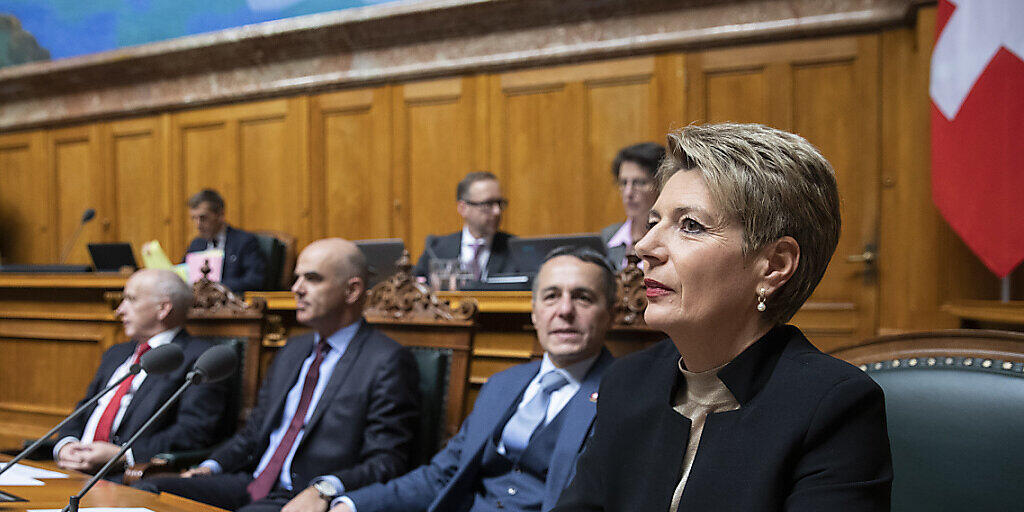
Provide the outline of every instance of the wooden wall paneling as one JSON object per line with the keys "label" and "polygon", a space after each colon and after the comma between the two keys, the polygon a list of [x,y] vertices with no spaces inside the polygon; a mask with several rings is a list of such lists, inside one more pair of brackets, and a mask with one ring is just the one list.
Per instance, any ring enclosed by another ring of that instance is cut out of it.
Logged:
{"label": "wooden wall paneling", "polygon": [[659,125],[652,114],[658,104],[654,57],[640,57],[601,62],[513,72],[496,76],[491,87],[492,161],[507,183],[506,188],[511,204],[505,223],[509,231],[523,235],[532,235],[596,231],[609,223],[621,220],[620,200],[610,175],[610,162],[616,151],[624,144],[662,138],[653,128]]}
{"label": "wooden wall paneling", "polygon": [[[206,187],[217,189],[225,199],[227,222],[243,229],[270,229],[291,232],[301,241],[310,237],[305,216],[309,214],[308,179],[303,156],[305,146],[302,109],[304,104],[302,100],[294,98],[258,102],[179,113],[172,116],[171,150],[172,154],[172,173],[181,180],[182,200]],[[183,254],[186,242],[195,234],[187,221],[179,240],[168,252],[178,259]],[[187,207],[182,205],[182,215],[187,216]]]}
{"label": "wooden wall paneling", "polygon": [[[76,402],[81,399],[99,362],[102,351],[116,340],[117,323],[78,322],[56,323],[48,320],[28,320],[0,319],[0,367],[20,369],[16,371],[0,372],[0,416],[4,419],[0,430],[0,441],[10,446],[24,438],[41,435],[70,411]],[[71,360],[81,363],[69,366],[65,363]]]}
{"label": "wooden wall paneling", "polygon": [[652,125],[650,129],[653,137],[653,141],[665,145],[665,135],[670,131],[688,125],[692,120],[687,110],[686,99],[686,61],[688,56],[678,52],[658,55],[654,57],[654,79],[653,84],[655,101],[648,106],[651,110],[649,115]]}
{"label": "wooden wall paneling", "polygon": [[52,183],[57,234],[53,240],[55,253],[58,258],[65,245],[73,236],[80,223],[83,212],[88,208],[95,208],[96,217],[84,226],[67,259],[68,263],[91,264],[87,249],[87,243],[109,241],[115,219],[112,190],[107,187],[110,176],[103,149],[104,139],[99,123],[49,131],[47,149],[49,156],[48,160],[54,179]]}
{"label": "wooden wall paneling", "polygon": [[179,261],[183,256],[189,240],[196,235],[188,218],[188,209],[184,203],[188,197],[204,188],[214,188],[220,192],[226,203],[225,211],[228,222],[237,224],[242,211],[238,183],[238,171],[240,156],[238,152],[238,121],[232,114],[233,107],[223,107],[171,114],[170,150],[171,172],[176,179],[182,204],[172,206],[172,211],[178,211],[185,219],[169,246],[164,248],[173,261]]}
{"label": "wooden wall paneling", "polygon": [[320,236],[338,236],[349,239],[384,238],[392,235],[393,208],[391,139],[392,135],[390,89],[385,86],[336,92],[313,96],[310,100],[310,166],[313,183],[313,204],[322,225]]}
{"label": "wooden wall paneling", "polygon": [[47,163],[46,134],[42,131],[0,135],[0,263],[54,263],[58,256],[53,242],[56,232],[53,220],[52,170]]}
{"label": "wooden wall paneling", "polygon": [[931,6],[919,10],[915,27],[888,31],[881,34],[882,62],[882,115],[881,138],[882,192],[880,236],[880,303],[879,334],[886,334],[958,326],[957,319],[938,310],[942,304],[953,299],[990,298],[998,297],[998,281],[970,251],[942,218],[931,199],[929,107],[928,84],[931,49],[934,42],[936,8]]}
{"label": "wooden wall paneling", "polygon": [[458,182],[469,172],[487,169],[479,164],[485,159],[486,142],[482,146],[478,129],[484,116],[478,114],[480,90],[481,82],[477,77],[465,77],[411,83],[396,87],[394,96],[395,142],[395,183],[402,187],[396,196],[404,208],[395,212],[406,228],[395,231],[404,237],[412,255],[416,258],[423,250],[426,235],[442,235],[461,229],[462,221],[456,211],[455,189]]}
{"label": "wooden wall paneling", "polygon": [[664,143],[664,133],[658,126],[665,121],[658,113],[660,102],[659,89],[655,84],[657,80],[655,57],[647,57],[628,60],[613,76],[598,76],[584,80],[584,135],[586,142],[585,157],[579,169],[586,192],[578,196],[585,216],[582,231],[597,232],[606,226],[624,220],[620,193],[614,181],[610,164],[620,148],[640,142]]}
{"label": "wooden wall paneling", "polygon": [[876,273],[868,264],[847,262],[847,256],[862,253],[867,246],[878,244],[880,87],[879,48],[877,34],[779,43],[713,50],[687,57],[688,110],[699,119],[709,121],[761,122],[800,134],[819,147],[835,168],[840,189],[843,229],[839,245],[825,278],[795,320],[821,349],[830,350],[852,344],[875,334],[877,327],[878,287]]}
{"label": "wooden wall paneling", "polygon": [[310,239],[309,220],[309,176],[304,153],[307,146],[305,138],[307,134],[306,99],[292,98],[241,106],[235,111],[238,121],[239,184],[241,201],[241,215],[234,221],[244,228],[254,230],[265,229],[289,232],[294,235],[300,248],[306,245]]}
{"label": "wooden wall paneling", "polygon": [[172,208],[173,190],[165,159],[166,136],[164,120],[159,116],[155,116],[108,123],[105,127],[108,131],[107,158],[112,176],[108,185],[113,195],[115,226],[113,238],[130,243],[135,251],[137,260],[142,264],[139,251],[143,243],[157,239],[166,250],[172,247]]}

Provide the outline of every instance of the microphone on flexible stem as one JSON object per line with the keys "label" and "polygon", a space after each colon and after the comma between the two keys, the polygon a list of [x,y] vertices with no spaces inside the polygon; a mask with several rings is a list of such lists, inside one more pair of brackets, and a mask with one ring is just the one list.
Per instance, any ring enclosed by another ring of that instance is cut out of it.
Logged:
{"label": "microphone on flexible stem", "polygon": [[131,376],[136,375],[144,370],[149,374],[163,374],[171,372],[182,365],[184,358],[183,351],[179,345],[171,343],[154,348],[141,355],[139,362],[131,366],[128,373],[86,401],[63,420],[25,449],[0,469],[0,474],[2,474],[34,451],[62,427],[90,407],[104,395],[114,389]]}
{"label": "microphone on flexible stem", "polygon": [[207,350],[197,359],[192,371],[187,374],[185,381],[182,385],[138,430],[104,466],[83,486],[79,493],[69,498],[69,503],[61,512],[78,512],[79,503],[83,496],[95,485],[97,481],[107,475],[113,466],[127,451],[140,436],[173,404],[177,401],[187,388],[194,384],[200,384],[217,382],[231,376],[238,364],[237,356],[234,349],[226,345],[218,345]]}
{"label": "microphone on flexible stem", "polygon": [[64,264],[69,254],[81,232],[84,226],[94,218],[96,213],[95,209],[91,208],[87,208],[82,214],[80,222],[71,238],[65,246],[58,263],[60,264]]}

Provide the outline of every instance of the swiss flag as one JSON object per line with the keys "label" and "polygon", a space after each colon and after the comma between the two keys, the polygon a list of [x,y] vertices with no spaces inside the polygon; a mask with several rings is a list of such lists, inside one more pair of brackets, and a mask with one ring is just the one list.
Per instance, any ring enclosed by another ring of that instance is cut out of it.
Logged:
{"label": "swiss flag", "polygon": [[999,277],[1005,277],[1024,260],[1024,59],[1024,0],[940,0],[938,8],[937,38],[931,62],[932,178],[933,200],[945,219],[979,258]]}

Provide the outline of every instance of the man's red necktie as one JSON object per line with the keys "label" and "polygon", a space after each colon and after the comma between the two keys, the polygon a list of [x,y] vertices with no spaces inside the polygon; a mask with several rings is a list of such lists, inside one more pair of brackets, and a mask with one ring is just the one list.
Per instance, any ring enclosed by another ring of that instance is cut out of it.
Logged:
{"label": "man's red necktie", "polygon": [[[119,410],[123,397],[130,391],[133,380],[136,375],[131,375],[119,385],[100,418],[94,436],[94,441],[100,441],[109,442],[113,423]],[[136,364],[144,353],[145,353],[151,348],[148,342],[143,342],[137,348],[131,361],[131,364]]]}

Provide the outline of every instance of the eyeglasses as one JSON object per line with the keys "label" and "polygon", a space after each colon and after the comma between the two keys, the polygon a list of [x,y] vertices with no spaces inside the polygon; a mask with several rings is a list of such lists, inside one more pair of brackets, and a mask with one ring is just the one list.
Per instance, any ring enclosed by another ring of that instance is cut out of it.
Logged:
{"label": "eyeglasses", "polygon": [[492,209],[496,207],[500,210],[505,210],[508,206],[508,200],[503,198],[502,199],[498,199],[483,201],[476,201],[462,200],[462,202],[475,207],[485,209]]}
{"label": "eyeglasses", "polygon": [[649,179],[634,179],[630,180],[626,179],[621,179],[617,181],[617,185],[620,190],[625,190],[628,186],[632,186],[633,189],[643,191],[649,190],[653,188],[654,182]]}

